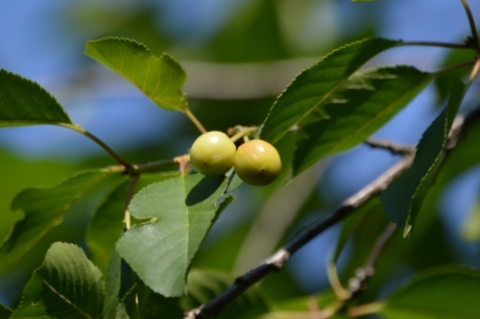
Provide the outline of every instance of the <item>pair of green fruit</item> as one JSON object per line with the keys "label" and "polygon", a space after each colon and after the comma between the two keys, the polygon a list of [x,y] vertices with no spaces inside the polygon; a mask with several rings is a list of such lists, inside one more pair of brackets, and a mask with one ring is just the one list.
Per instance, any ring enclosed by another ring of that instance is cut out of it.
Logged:
{"label": "pair of green fruit", "polygon": [[245,182],[252,185],[263,186],[272,183],[277,177],[281,170],[281,160],[276,148],[266,141],[258,139],[251,140],[244,143],[237,148],[234,143],[225,133],[218,131],[210,131],[199,136],[193,144],[190,150],[190,161],[195,169],[200,173],[207,176],[213,176],[222,175],[229,171],[233,166],[237,175]]}

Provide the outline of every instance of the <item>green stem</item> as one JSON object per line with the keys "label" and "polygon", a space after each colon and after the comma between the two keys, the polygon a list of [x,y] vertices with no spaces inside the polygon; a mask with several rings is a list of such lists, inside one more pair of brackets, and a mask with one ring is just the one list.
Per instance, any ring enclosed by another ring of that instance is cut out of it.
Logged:
{"label": "green stem", "polygon": [[195,115],[187,108],[184,112],[184,113],[193,123],[199,130],[202,134],[206,133],[207,131]]}
{"label": "green stem", "polygon": [[474,66],[473,67],[469,77],[469,85],[472,82],[477,75],[480,67],[480,58],[478,58],[475,62]]}
{"label": "green stem", "polygon": [[347,315],[350,317],[356,317],[368,315],[377,313],[384,307],[384,303],[378,302],[374,302],[372,303],[366,304],[352,308],[349,310]]}
{"label": "green stem", "polygon": [[471,31],[473,44],[475,47],[475,49],[478,49],[479,43],[479,39],[478,34],[476,28],[475,22],[471,11],[469,6],[466,0],[461,0],[463,6],[467,15]]}
{"label": "green stem", "polygon": [[139,173],[150,172],[154,172],[166,166],[175,165],[178,163],[173,159],[166,159],[168,160],[163,160],[157,161],[141,164],[134,165],[134,170]]}
{"label": "green stem", "polygon": [[245,128],[242,128],[234,135],[229,139],[233,142],[235,142],[241,138],[246,136],[249,134],[254,132],[258,130],[258,127],[249,127]]}
{"label": "green stem", "polygon": [[331,262],[329,264],[327,268],[327,273],[330,284],[332,289],[339,300],[345,300],[349,298],[350,296],[349,292],[343,287],[339,279],[335,263]]}
{"label": "green stem", "polygon": [[120,164],[129,169],[131,169],[132,165],[126,161],[105,143],[97,137],[91,133],[87,131],[82,127],[80,125],[68,124],[63,124],[59,126],[61,126],[65,127],[84,135],[93,141],[102,148],[110,155]]}

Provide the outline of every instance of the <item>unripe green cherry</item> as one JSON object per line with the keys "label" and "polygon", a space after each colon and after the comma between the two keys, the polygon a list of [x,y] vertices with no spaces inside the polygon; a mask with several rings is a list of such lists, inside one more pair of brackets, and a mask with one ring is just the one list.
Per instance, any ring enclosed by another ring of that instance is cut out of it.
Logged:
{"label": "unripe green cherry", "polygon": [[218,131],[210,131],[199,136],[193,144],[190,150],[190,161],[195,169],[200,173],[209,176],[223,175],[232,167],[236,150],[236,146],[225,133]]}
{"label": "unripe green cherry", "polygon": [[281,170],[281,160],[279,154],[274,146],[267,142],[259,139],[255,139],[242,144],[238,149],[235,155],[234,162],[235,173],[245,182],[252,185],[261,186],[267,185],[273,182],[279,174]]}

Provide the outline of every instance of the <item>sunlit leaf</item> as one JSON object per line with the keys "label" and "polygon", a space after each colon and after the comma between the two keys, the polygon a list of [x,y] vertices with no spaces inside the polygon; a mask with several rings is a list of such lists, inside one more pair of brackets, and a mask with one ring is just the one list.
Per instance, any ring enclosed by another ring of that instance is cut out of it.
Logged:
{"label": "sunlit leaf", "polygon": [[284,135],[295,125],[297,125],[304,119],[314,110],[324,103],[329,101],[333,93],[346,82],[349,77],[362,65],[374,56],[383,51],[393,47],[400,42],[375,38],[360,41],[352,43],[335,50],[323,58],[320,62],[305,70],[297,77],[277,99],[263,125],[261,137],[269,142],[274,143]]}
{"label": "sunlit leaf", "polygon": [[64,215],[77,200],[91,190],[97,185],[113,174],[106,170],[93,170],[78,174],[67,180],[55,186],[48,188],[32,188],[23,191],[14,198],[11,209],[16,210],[23,211],[25,215],[24,219],[18,222],[9,238],[0,249],[0,274],[4,273],[16,265],[16,263],[32,249],[36,243],[48,233],[50,229],[59,224],[63,221]]}
{"label": "sunlit leaf", "polygon": [[[110,264],[110,260],[114,252],[114,247],[116,242],[123,232],[124,226],[125,200],[130,188],[131,181],[129,180],[118,186],[108,194],[97,210],[87,230],[86,236],[86,240],[90,250],[90,259],[105,273]],[[150,184],[178,176],[178,171],[173,172],[163,172],[155,174],[143,174],[135,186],[135,192]]]}
{"label": "sunlit leaf", "polygon": [[406,286],[395,292],[387,298],[385,305],[380,312],[381,318],[407,319],[419,319],[436,318],[441,319],[454,318],[477,319],[480,312],[480,288],[480,272],[472,270],[455,267],[449,267],[441,269],[434,270],[419,276]]}
{"label": "sunlit leaf", "polygon": [[101,318],[104,296],[104,286],[101,273],[87,258],[81,248],[73,244],[61,243],[54,243],[48,251],[42,265],[35,273],[24,289],[21,303],[14,313],[11,319],[40,318]]}
{"label": "sunlit leaf", "polygon": [[228,181],[223,177],[206,177],[199,174],[181,176],[147,186],[135,195],[129,207],[132,216],[145,222],[135,225],[129,229],[118,242],[116,248],[119,253],[146,284],[156,292],[168,297],[182,295],[184,291],[185,277],[191,261],[216,216],[218,209],[225,205],[217,206],[226,189]]}
{"label": "sunlit leaf", "polygon": [[34,82],[2,69],[0,69],[0,127],[13,126],[44,124],[71,124],[71,120],[57,101],[44,89]]}
{"label": "sunlit leaf", "polygon": [[382,203],[386,212],[390,219],[404,228],[404,236],[408,236],[412,229],[415,218],[419,211],[424,198],[432,182],[440,163],[440,159],[445,148],[449,132],[465,92],[465,86],[461,81],[457,80],[452,87],[449,101],[445,109],[441,112],[424,133],[417,147],[416,156],[411,168],[391,184],[381,196]]}
{"label": "sunlit leaf", "polygon": [[297,134],[297,148],[295,152],[294,167],[294,173],[297,174],[309,167],[325,156],[344,151],[362,142],[387,122],[408,104],[413,97],[428,84],[432,77],[427,73],[421,72],[414,68],[405,66],[385,67],[355,74],[340,91],[335,94],[333,99],[322,105],[311,114],[305,124],[300,124],[300,128]]}
{"label": "sunlit leaf", "polygon": [[158,106],[170,110],[185,111],[187,107],[187,101],[186,96],[182,91],[186,76],[185,72],[177,61],[165,53],[159,57],[155,56],[151,51],[142,44],[129,39],[117,38],[105,38],[87,42],[85,54],[93,58],[127,79],[138,88]]}
{"label": "sunlit leaf", "polygon": [[[325,291],[319,294],[303,297],[299,297],[288,299],[277,300],[272,300],[271,305],[271,312],[256,318],[259,319],[311,319],[313,313],[320,315],[321,311],[328,309],[329,306],[334,305],[337,296],[331,291]],[[333,319],[348,318],[342,314],[332,314],[334,313],[328,315],[328,317]]]}
{"label": "sunlit leaf", "polygon": [[475,204],[469,215],[464,223],[461,233],[462,237],[466,240],[480,242],[480,198]]}

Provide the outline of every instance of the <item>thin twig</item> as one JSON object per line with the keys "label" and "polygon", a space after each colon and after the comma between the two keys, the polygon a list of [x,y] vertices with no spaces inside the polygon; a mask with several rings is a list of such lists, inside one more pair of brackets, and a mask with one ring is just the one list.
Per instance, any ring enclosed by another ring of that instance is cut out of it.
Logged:
{"label": "thin twig", "polygon": [[464,44],[449,43],[443,42],[420,41],[419,41],[404,41],[400,43],[400,45],[417,46],[427,46],[438,47],[456,49],[470,49],[472,48]]}
{"label": "thin twig", "polygon": [[109,154],[120,164],[124,166],[127,170],[131,170],[132,169],[132,165],[121,157],[118,153],[116,153],[113,149],[100,139],[91,133],[89,132],[79,125],[69,124],[59,124],[59,125],[77,132],[87,137],[93,141],[102,148]]}
{"label": "thin twig", "polygon": [[468,4],[466,0],[461,0],[463,6],[467,15],[471,31],[473,44],[474,45],[476,49],[478,49],[479,41],[479,39],[474,19],[472,13]]}
{"label": "thin twig", "polygon": [[[398,176],[411,166],[413,161],[414,155],[407,155],[374,181],[346,200],[343,203],[336,211],[326,217],[317,220],[304,229],[291,241],[264,262],[236,279],[232,286],[206,304],[186,312],[183,319],[204,319],[215,315],[222,311],[225,307],[249,288],[270,273],[281,269],[290,256],[312,239],[330,227],[346,218],[369,199],[379,194]],[[478,107],[468,114],[457,129],[453,130],[449,136],[449,140],[457,140],[457,137],[465,133],[474,121],[480,119],[480,107]],[[375,262],[378,257],[374,254],[369,257],[368,262]]]}
{"label": "thin twig", "polygon": [[369,278],[373,276],[376,264],[380,255],[384,250],[387,244],[392,237],[398,227],[395,223],[389,223],[387,227],[377,239],[363,267],[359,268],[356,272],[354,277],[349,280],[349,297],[350,299],[358,295],[362,290]]}
{"label": "thin twig", "polygon": [[409,146],[397,144],[392,142],[388,140],[378,140],[373,138],[369,138],[368,140],[364,142],[367,145],[373,148],[377,148],[384,149],[388,151],[394,155],[405,155],[412,154],[416,151],[414,146]]}

